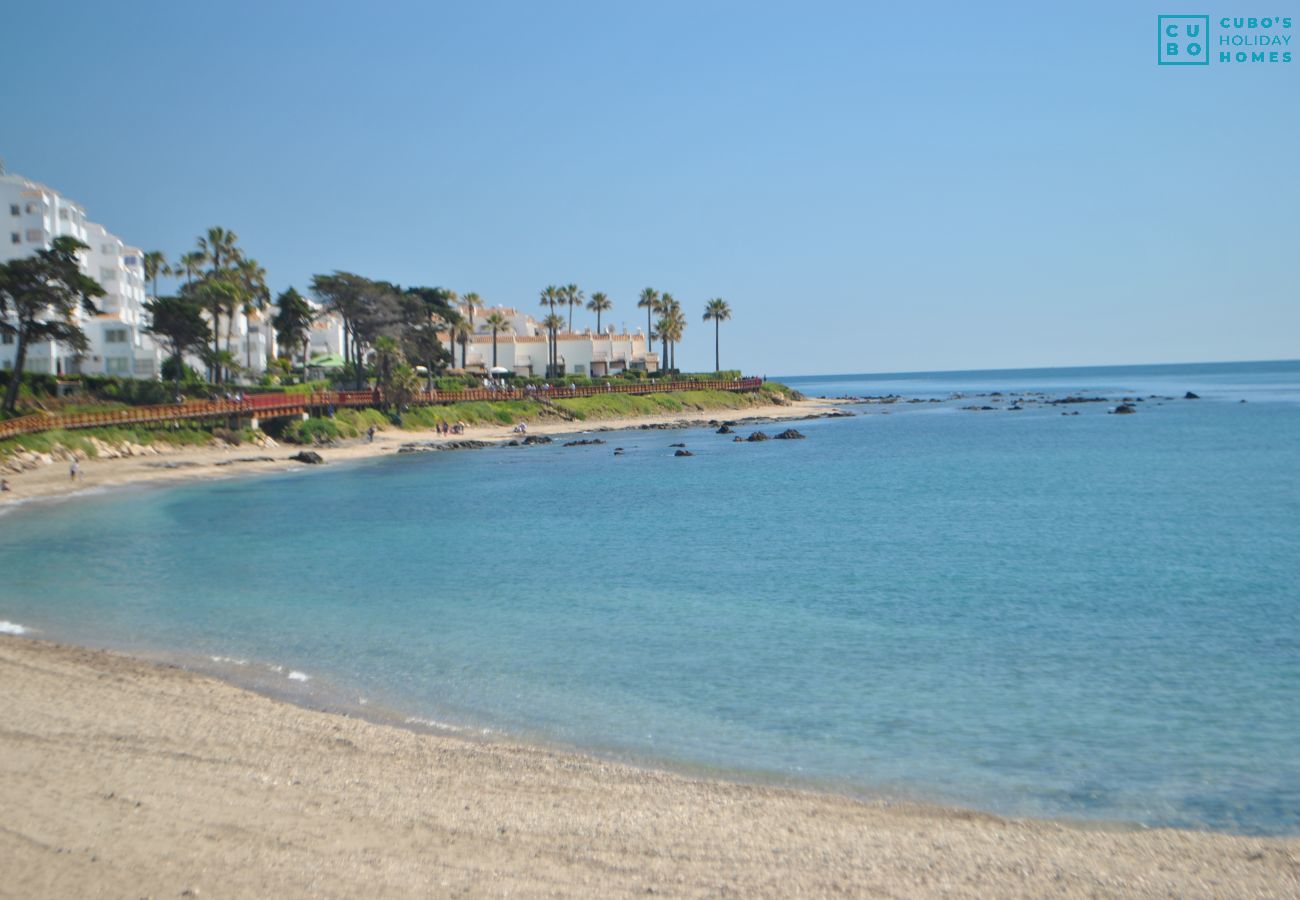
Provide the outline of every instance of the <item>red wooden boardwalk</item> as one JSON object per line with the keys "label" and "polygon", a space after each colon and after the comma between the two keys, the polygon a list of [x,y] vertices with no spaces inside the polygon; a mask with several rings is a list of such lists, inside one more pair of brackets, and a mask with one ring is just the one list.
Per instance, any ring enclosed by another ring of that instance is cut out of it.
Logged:
{"label": "red wooden boardwalk", "polygon": [[[225,418],[271,418],[309,413],[322,414],[332,409],[382,406],[382,392],[375,390],[331,391],[306,394],[269,393],[248,394],[237,400],[189,401],[183,403],[133,407],[101,412],[66,414],[35,414],[0,422],[0,439],[51,430],[67,430],[132,424],[198,421]],[[730,380],[613,384],[584,387],[553,387],[549,390],[503,389],[473,389],[458,391],[423,391],[412,401],[412,405],[438,405],[469,401],[489,401],[531,399],[552,400],[620,393],[639,395],[691,390],[757,391],[762,383],[760,378]]]}

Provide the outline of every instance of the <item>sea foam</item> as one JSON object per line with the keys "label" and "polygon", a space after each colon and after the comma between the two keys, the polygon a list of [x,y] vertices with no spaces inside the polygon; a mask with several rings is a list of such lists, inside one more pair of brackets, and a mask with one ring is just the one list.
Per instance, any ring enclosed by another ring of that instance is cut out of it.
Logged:
{"label": "sea foam", "polygon": [[28,634],[30,630],[22,625],[4,620],[0,620],[0,634],[21,635]]}

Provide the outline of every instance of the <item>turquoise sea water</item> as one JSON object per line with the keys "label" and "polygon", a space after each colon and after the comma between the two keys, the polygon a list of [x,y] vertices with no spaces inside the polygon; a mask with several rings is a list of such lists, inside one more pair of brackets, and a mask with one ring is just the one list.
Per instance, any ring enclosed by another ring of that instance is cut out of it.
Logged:
{"label": "turquoise sea water", "polygon": [[[307,702],[352,705],[478,730],[488,729],[661,764],[949,802],[1003,812],[1270,833],[1300,832],[1300,362],[789,379],[807,393],[964,397],[936,403],[857,406],[856,418],[798,423],[808,440],[737,444],[708,430],[619,432],[597,447],[548,446],[406,456],[304,472],[156,489],[133,489],[13,510],[0,517],[0,618],[47,637],[174,657]],[[1111,402],[1007,411],[1010,398],[975,397],[991,390],[1146,397],[1135,416],[1107,415]],[[673,458],[675,441],[685,441],[696,456]]]}

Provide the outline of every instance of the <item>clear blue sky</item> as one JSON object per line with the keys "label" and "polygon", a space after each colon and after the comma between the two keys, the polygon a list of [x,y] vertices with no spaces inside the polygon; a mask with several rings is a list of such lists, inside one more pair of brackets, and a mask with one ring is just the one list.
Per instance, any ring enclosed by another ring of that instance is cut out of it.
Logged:
{"label": "clear blue sky", "polygon": [[[705,299],[722,295],[735,310],[723,333],[723,365],[776,374],[1294,358],[1300,341],[1300,64],[1174,68],[1156,66],[1156,13],[1259,14],[1258,4],[1227,3],[1184,9],[1127,0],[1066,8],[1042,3],[605,3],[11,3],[3,15],[7,74],[0,85],[0,151],[10,169],[56,187],[129,242],[176,256],[208,225],[228,226],[268,270],[275,291],[336,267],[405,284],[437,284],[530,309],[544,284],[573,281],[614,298],[614,322],[645,323],[634,298],[646,284],[675,293],[691,317],[679,362],[690,368],[712,368],[712,329],[699,321]],[[1300,1],[1277,11],[1300,19]]]}

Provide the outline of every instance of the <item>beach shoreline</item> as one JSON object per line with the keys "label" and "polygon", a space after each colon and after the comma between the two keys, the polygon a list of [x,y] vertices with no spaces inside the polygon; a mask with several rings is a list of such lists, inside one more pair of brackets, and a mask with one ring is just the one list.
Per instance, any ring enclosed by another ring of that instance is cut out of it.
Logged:
{"label": "beach shoreline", "polygon": [[[313,468],[290,458],[301,451],[316,451],[326,464],[376,458],[396,454],[404,444],[450,444],[470,440],[502,445],[520,437],[507,425],[469,425],[461,435],[443,435],[431,430],[384,429],[376,432],[373,443],[361,437],[326,446],[281,444],[269,449],[255,445],[160,448],[154,453],[113,458],[89,458],[78,461],[78,478],[71,479],[67,462],[58,462],[6,475],[11,490],[0,494],[0,509],[36,500],[64,498],[91,491],[129,486],[219,479]],[[528,424],[528,435],[550,436],[660,428],[704,426],[709,421],[737,420],[792,421],[823,417],[847,406],[847,401],[803,399],[786,404],[580,421],[555,418]]]}
{"label": "beach shoreline", "polygon": [[584,895],[739,893],[766,896],[798,894],[1144,896],[1278,896],[1300,891],[1300,839],[1246,837],[1171,829],[1117,830],[792,789],[677,774],[512,741],[434,734],[292,705],[183,668],[26,637],[0,635],[0,675],[7,687],[6,727],[0,731],[1,858],[8,860],[4,895],[43,896],[83,894],[399,896],[461,892]]}

